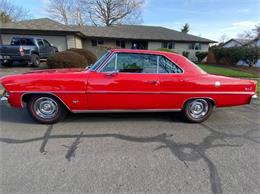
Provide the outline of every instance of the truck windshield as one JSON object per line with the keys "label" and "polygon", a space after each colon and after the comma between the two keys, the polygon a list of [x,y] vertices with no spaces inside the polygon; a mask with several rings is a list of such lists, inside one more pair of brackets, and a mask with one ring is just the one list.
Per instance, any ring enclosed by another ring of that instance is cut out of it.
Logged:
{"label": "truck windshield", "polygon": [[101,65],[101,64],[110,54],[110,52],[107,52],[101,56],[95,63],[96,64],[91,65],[89,68],[87,67],[88,70],[94,70]]}

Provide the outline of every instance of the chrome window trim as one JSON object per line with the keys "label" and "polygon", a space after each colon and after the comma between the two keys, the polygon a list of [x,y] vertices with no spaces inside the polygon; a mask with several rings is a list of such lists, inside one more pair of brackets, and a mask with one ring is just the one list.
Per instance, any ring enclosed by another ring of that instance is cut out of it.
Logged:
{"label": "chrome window trim", "polygon": [[[116,55],[116,61],[117,61],[117,53],[116,52],[112,52],[112,55],[109,55],[107,59],[106,58],[105,62],[101,63],[101,64],[96,70],[96,72],[104,73],[108,73],[106,72],[102,72],[103,69],[108,65],[115,55]],[[115,62],[116,65],[117,62]]]}
{"label": "chrome window trim", "polygon": [[[170,59],[166,56],[163,54],[153,54],[142,52],[144,53],[139,53],[131,52],[133,53],[127,52],[113,52],[112,51],[113,55],[109,55],[106,61],[107,62],[102,63],[99,67],[99,68],[96,69],[96,72],[104,73],[102,71],[107,64],[111,61],[114,55],[116,55],[115,67],[115,71],[117,67],[117,58],[118,54],[122,53],[133,54],[141,54],[152,55],[157,56],[157,66],[156,70],[157,69],[155,73],[139,73],[123,72],[118,72],[121,74],[165,74],[180,75],[184,74],[184,71],[177,63]],[[175,65],[180,69],[181,69],[182,72],[180,73],[159,73],[159,57],[162,56],[164,57]]]}

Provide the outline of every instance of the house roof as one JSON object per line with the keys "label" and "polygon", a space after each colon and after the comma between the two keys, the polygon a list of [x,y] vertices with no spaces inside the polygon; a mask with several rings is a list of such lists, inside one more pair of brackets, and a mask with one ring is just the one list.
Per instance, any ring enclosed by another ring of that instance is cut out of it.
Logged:
{"label": "house roof", "polygon": [[252,40],[248,39],[237,39],[233,38],[229,40],[222,44],[222,46],[224,46],[229,43],[233,41],[242,46],[243,45],[244,45],[250,42]]}
{"label": "house roof", "polygon": [[155,40],[163,40],[167,41],[171,40],[173,41],[188,42],[197,42],[214,43],[215,41],[196,36],[184,33],[174,30],[162,27],[156,26],[152,26],[132,25],[119,25],[115,26],[107,27],[83,26],[72,26],[70,27],[76,28],[83,34],[86,36],[90,37],[94,37],[115,38],[124,39]]}
{"label": "house roof", "polygon": [[79,33],[86,37],[105,38],[129,39],[148,40],[158,40],[186,42],[195,42],[214,43],[215,41],[196,36],[184,33],[174,30],[162,27],[156,26],[129,25],[120,25],[109,27],[82,26],[70,25],[70,26],[59,23],[48,18],[40,18],[42,19],[24,20],[26,21],[6,23],[0,25],[0,29],[23,30],[29,30],[42,31],[40,30],[49,31],[59,31],[72,32]]}
{"label": "house roof", "polygon": [[16,22],[4,23],[0,24],[0,29],[5,29],[24,30],[41,30],[52,31],[56,31],[77,32],[77,30],[73,30],[70,26],[64,25],[60,23],[55,21],[48,18],[39,18],[41,19],[23,20],[25,21]]}

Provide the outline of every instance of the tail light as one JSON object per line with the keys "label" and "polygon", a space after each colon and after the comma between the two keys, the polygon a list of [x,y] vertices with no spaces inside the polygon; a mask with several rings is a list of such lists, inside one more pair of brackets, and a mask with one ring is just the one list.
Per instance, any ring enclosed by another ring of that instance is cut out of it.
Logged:
{"label": "tail light", "polygon": [[19,50],[21,56],[23,56],[24,55],[24,51],[23,47],[20,47]]}

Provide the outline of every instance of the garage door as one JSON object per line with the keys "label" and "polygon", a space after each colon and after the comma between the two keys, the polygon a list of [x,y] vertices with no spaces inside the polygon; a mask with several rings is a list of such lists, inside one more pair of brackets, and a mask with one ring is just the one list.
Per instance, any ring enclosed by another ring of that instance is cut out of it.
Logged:
{"label": "garage door", "polygon": [[57,47],[59,51],[63,51],[67,49],[66,37],[64,36],[52,36],[36,35],[38,36],[32,35],[27,35],[11,34],[3,34],[1,35],[3,44],[10,44],[11,39],[16,36],[20,36],[33,37],[39,37],[45,39],[52,44]]}

